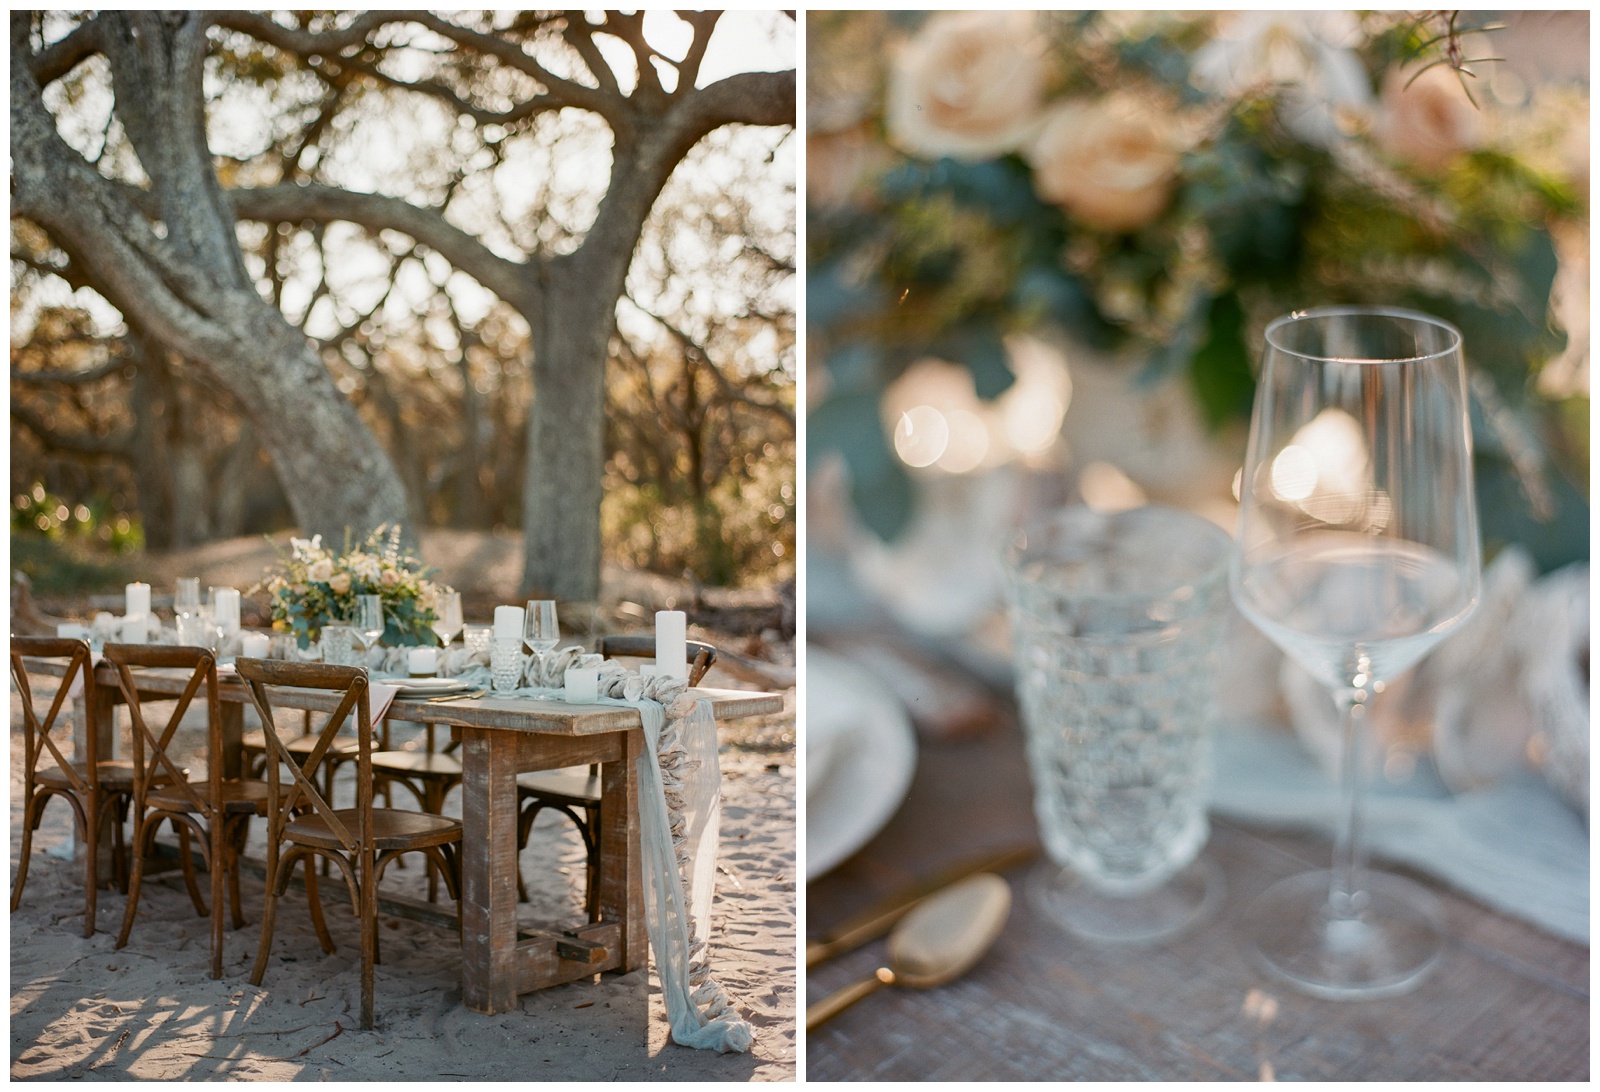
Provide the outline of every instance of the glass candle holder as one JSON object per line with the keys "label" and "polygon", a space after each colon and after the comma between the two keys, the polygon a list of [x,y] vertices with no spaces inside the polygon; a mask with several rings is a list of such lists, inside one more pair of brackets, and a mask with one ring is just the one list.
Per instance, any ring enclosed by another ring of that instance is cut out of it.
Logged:
{"label": "glass candle holder", "polygon": [[495,692],[504,693],[516,690],[521,686],[525,663],[521,649],[521,639],[519,637],[495,641],[491,647],[490,656],[491,683]]}

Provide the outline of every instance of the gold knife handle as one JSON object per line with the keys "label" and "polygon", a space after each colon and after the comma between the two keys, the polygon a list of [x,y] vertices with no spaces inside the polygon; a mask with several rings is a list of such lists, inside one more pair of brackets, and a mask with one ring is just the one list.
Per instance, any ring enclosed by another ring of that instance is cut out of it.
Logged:
{"label": "gold knife handle", "polygon": [[895,978],[891,969],[882,966],[870,976],[843,988],[807,1008],[806,1015],[806,1027],[809,1032],[857,1002],[885,986],[894,984]]}
{"label": "gold knife handle", "polygon": [[841,923],[820,940],[806,943],[805,966],[809,968],[840,955],[888,933],[899,920],[922,899],[967,876],[986,871],[999,873],[1029,861],[1037,854],[1036,846],[1030,844],[1013,847],[1003,851],[960,861],[892,896],[884,902]]}

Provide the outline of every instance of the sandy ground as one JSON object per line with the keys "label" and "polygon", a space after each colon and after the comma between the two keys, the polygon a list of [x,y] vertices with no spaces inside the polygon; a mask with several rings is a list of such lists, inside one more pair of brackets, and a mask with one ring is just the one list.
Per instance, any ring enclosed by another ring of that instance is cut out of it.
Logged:
{"label": "sandy ground", "polygon": [[[381,923],[382,959],[376,970],[377,1029],[363,1033],[359,1025],[359,941],[349,908],[324,886],[324,904],[338,952],[320,953],[300,894],[293,890],[280,908],[269,967],[261,988],[247,983],[259,939],[262,882],[247,873],[242,883],[248,925],[227,935],[223,979],[209,980],[206,919],[197,917],[176,873],[147,882],[129,945],[113,949],[127,899],[112,889],[100,895],[96,935],[83,939],[81,867],[61,857],[70,841],[69,810],[52,802],[36,837],[22,905],[11,917],[11,1079],[424,1080],[794,1080],[796,1071],[794,702],[790,691],[787,713],[724,730],[722,760],[724,796],[718,896],[714,914],[714,971],[756,1030],[749,1054],[723,1055],[671,1045],[655,973],[647,968],[523,995],[516,1012],[484,1017],[463,1009],[453,932],[387,916]],[[565,820],[542,814],[521,864],[533,899],[520,913],[529,922],[574,924],[581,921],[582,844]],[[21,837],[20,711],[12,692],[11,874],[14,878]],[[425,893],[422,869],[388,870],[383,888],[420,897]],[[265,856],[259,820],[248,853]]]}

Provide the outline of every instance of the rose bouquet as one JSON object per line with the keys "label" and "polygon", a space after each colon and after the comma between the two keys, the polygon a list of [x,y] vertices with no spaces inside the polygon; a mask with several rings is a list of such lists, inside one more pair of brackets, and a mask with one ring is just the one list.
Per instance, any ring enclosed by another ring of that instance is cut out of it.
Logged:
{"label": "rose bouquet", "polygon": [[861,520],[886,539],[907,526],[918,492],[888,434],[898,422],[883,395],[910,366],[935,359],[966,370],[977,398],[994,405],[1020,375],[1014,334],[1035,332],[1127,362],[1130,380],[1184,383],[1203,420],[1216,430],[1249,417],[1256,343],[1267,321],[1293,308],[1336,303],[1389,303],[1434,313],[1461,327],[1470,356],[1486,539],[1529,542],[1547,569],[1588,544],[1582,466],[1587,459],[1586,345],[1568,345],[1564,327],[1587,335],[1586,289],[1557,293],[1558,240],[1581,260],[1587,249],[1587,89],[1529,85],[1506,66],[1476,60],[1496,51],[1493,33],[1449,12],[976,12],[811,12],[808,33],[808,350],[815,391],[807,427],[811,452],[842,455]]}
{"label": "rose bouquet", "polygon": [[274,630],[295,635],[301,649],[320,639],[322,627],[354,616],[357,595],[378,594],[383,602],[386,627],[381,639],[388,646],[431,645],[439,643],[432,628],[440,593],[451,590],[428,580],[430,572],[414,557],[401,553],[401,528],[384,526],[353,547],[348,538],[343,552],[335,552],[323,546],[320,534],[309,539],[291,538],[290,551],[282,556],[279,571],[270,573],[252,592],[265,591],[270,597]]}

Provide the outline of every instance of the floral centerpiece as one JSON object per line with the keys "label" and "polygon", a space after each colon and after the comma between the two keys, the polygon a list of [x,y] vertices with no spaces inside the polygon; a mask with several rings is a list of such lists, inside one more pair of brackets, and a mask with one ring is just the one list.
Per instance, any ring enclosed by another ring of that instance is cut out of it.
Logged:
{"label": "floral centerpiece", "polygon": [[1532,86],[1496,60],[1496,34],[1473,12],[811,12],[808,25],[808,374],[816,378],[808,422],[810,456],[841,455],[860,520],[886,539],[908,526],[922,483],[890,439],[898,419],[884,395],[904,373],[932,359],[968,371],[976,398],[995,406],[1021,376],[1015,335],[1036,332],[1126,362],[1130,383],[1182,383],[1206,424],[1223,433],[1249,419],[1261,333],[1269,320],[1297,307],[1382,302],[1435,313],[1462,328],[1471,369],[1480,502],[1487,545],[1523,541],[1546,569],[1587,553],[1587,288],[1557,280],[1561,252],[1581,271],[1587,256],[1588,94],[1584,84]]}
{"label": "floral centerpiece", "polygon": [[344,551],[336,553],[323,545],[320,534],[308,539],[291,538],[289,553],[282,556],[279,571],[269,573],[253,592],[264,590],[270,596],[273,627],[278,632],[294,634],[301,649],[320,639],[323,627],[354,616],[357,595],[376,594],[382,598],[386,625],[381,641],[388,646],[433,645],[440,643],[432,628],[440,594],[450,590],[428,579],[431,571],[416,558],[401,552],[401,528],[387,525],[375,529],[363,542],[352,546],[348,533]]}

